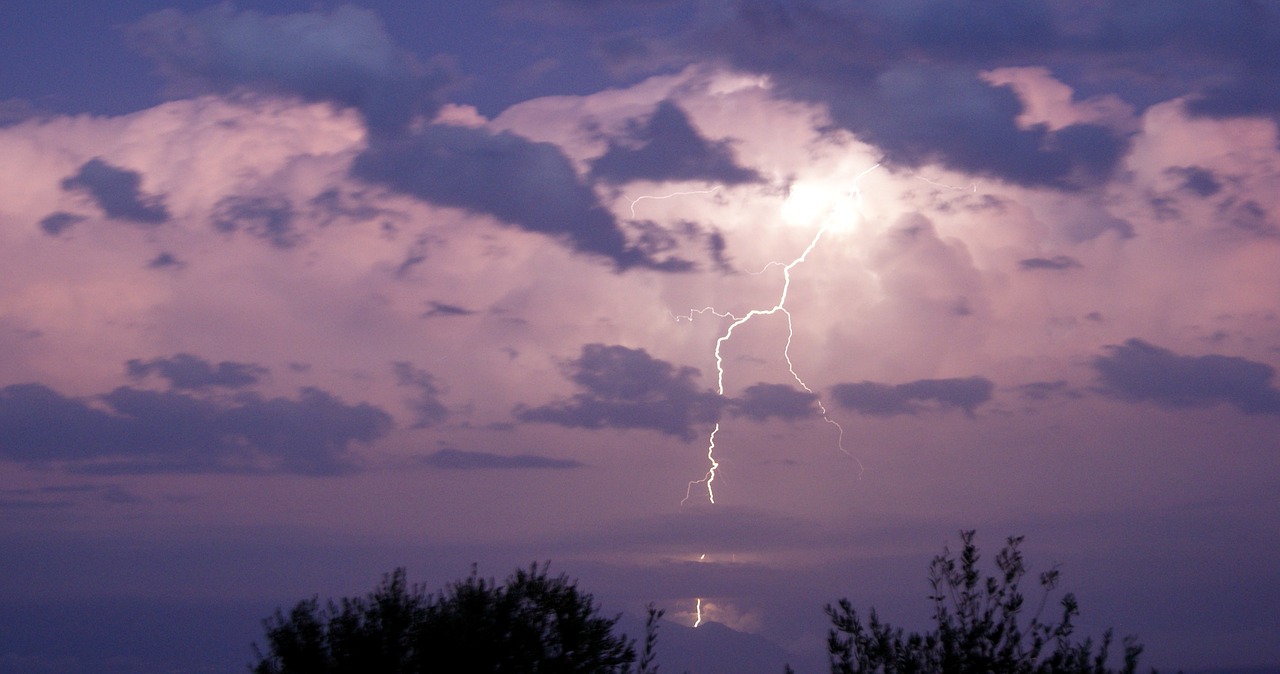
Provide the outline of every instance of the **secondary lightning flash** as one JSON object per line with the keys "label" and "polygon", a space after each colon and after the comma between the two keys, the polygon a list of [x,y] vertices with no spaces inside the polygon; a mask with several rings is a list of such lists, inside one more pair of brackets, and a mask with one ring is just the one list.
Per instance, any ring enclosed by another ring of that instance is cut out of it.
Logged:
{"label": "secondary lightning flash", "polygon": [[668,194],[660,196],[642,195],[633,200],[630,205],[630,212],[633,219],[636,217],[635,208],[636,204],[645,199],[656,200],[663,200],[678,196],[694,195],[701,194],[713,194],[722,188],[720,185],[708,190],[698,190],[678,192]]}

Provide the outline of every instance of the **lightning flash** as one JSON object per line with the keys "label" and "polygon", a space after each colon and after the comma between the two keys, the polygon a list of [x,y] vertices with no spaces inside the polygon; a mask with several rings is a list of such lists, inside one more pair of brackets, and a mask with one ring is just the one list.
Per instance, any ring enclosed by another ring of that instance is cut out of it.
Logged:
{"label": "lightning flash", "polygon": [[717,186],[708,190],[698,190],[678,192],[668,194],[660,196],[642,195],[633,200],[630,205],[630,211],[632,219],[636,218],[635,205],[644,199],[657,200],[663,200],[678,196],[682,196],[704,194],[713,194],[720,190],[722,186]]}
{"label": "lightning flash", "polygon": [[[723,397],[725,393],[724,381],[725,371],[723,352],[724,345],[732,339],[736,330],[758,316],[781,314],[786,318],[788,332],[782,355],[792,377],[806,393],[817,395],[797,372],[790,355],[791,342],[794,336],[794,328],[792,315],[786,306],[792,280],[792,271],[805,262],[827,231],[834,223],[828,214],[810,242],[800,255],[787,263],[776,261],[770,262],[758,274],[776,266],[782,266],[783,284],[777,301],[772,307],[752,309],[740,317],[710,307],[693,311],[686,317],[676,317],[692,321],[695,314],[711,313],[718,317],[731,319],[729,326],[716,341],[714,351],[717,374],[717,394]],[[720,465],[715,456],[715,440],[721,426],[718,421],[709,435],[707,453],[709,467],[704,477],[689,482],[682,504],[688,501],[696,485],[705,485],[708,501],[714,505],[715,499],[713,485]],[[825,406],[818,396],[817,403],[824,420],[838,429],[837,448],[857,462],[861,472],[862,464],[843,447],[843,429],[837,421],[831,419]],[[863,204],[858,182],[861,178],[877,168],[877,164],[858,174],[854,179],[854,188],[849,194],[859,208]]]}

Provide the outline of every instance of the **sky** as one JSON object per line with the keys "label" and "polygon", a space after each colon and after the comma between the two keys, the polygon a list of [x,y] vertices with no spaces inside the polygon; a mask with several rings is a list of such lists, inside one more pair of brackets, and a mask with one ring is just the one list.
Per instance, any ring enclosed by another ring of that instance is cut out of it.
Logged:
{"label": "sky", "polygon": [[[8,2],[0,14],[0,472],[0,671],[231,671],[250,661],[263,617],[302,598],[364,594],[396,566],[431,589],[476,572],[494,578],[547,559],[610,611],[639,616],[650,601],[666,610],[673,647],[701,617],[809,672],[825,667],[826,604],[844,597],[912,630],[928,626],[928,561],[972,528],[989,562],[1008,536],[1022,536],[1031,579],[1054,567],[1080,602],[1079,635],[1137,634],[1147,664],[1163,669],[1280,666],[1280,382],[1280,74],[1280,3],[1263,1],[573,0],[235,4],[130,0],[108,3]],[[735,671],[711,658],[698,671]]]}

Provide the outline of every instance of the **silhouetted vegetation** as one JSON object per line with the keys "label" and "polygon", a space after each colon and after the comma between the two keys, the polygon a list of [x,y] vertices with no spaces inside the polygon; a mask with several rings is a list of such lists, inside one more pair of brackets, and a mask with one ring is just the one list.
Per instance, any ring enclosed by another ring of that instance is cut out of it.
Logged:
{"label": "silhouetted vegetation", "polygon": [[[601,618],[590,594],[581,593],[566,576],[548,577],[547,568],[534,565],[511,575],[503,585],[473,575],[433,595],[407,584],[403,568],[388,574],[371,595],[322,604],[315,598],[300,602],[287,614],[279,610],[265,621],[266,653],[255,643],[254,674],[408,674],[421,672],[655,674],[657,627],[663,612],[649,605],[644,643],[638,655],[634,640],[612,633],[620,617]],[[1132,636],[1124,638],[1120,670],[1107,665],[1114,639],[1109,629],[1098,640],[1073,641],[1073,619],[1080,613],[1073,593],[1060,599],[1060,617],[1043,623],[1041,616],[1060,575],[1055,568],[1039,575],[1041,599],[1034,615],[1024,623],[1024,600],[1019,584],[1027,571],[1019,547],[1023,537],[1011,537],[994,559],[998,574],[983,578],[977,568],[980,558],[973,531],[964,531],[958,557],[947,548],[929,564],[934,630],[912,634],[881,621],[873,608],[865,624],[847,598],[824,608],[834,625],[827,636],[831,674],[1135,674],[1142,648]]]}
{"label": "silhouetted vegetation", "polygon": [[1079,611],[1075,596],[1069,593],[1061,599],[1061,618],[1043,623],[1039,617],[1050,592],[1057,586],[1058,573],[1055,568],[1038,576],[1043,598],[1035,615],[1023,626],[1024,597],[1018,586],[1027,570],[1018,547],[1023,537],[1011,537],[995,559],[999,574],[982,579],[977,568],[979,557],[973,531],[961,532],[963,546],[957,559],[947,548],[930,565],[935,630],[922,634],[909,633],[881,621],[873,608],[865,625],[846,598],[825,608],[833,624],[827,640],[832,674],[1111,674],[1115,671],[1134,674],[1142,648],[1132,636],[1123,639],[1122,669],[1113,671],[1107,664],[1113,635],[1108,629],[1096,645],[1089,637],[1079,642],[1071,641],[1074,630],[1072,621]]}
{"label": "silhouetted vegetation", "polygon": [[428,594],[419,586],[407,586],[404,568],[387,575],[375,591],[364,598],[347,598],[321,606],[317,598],[300,602],[287,614],[279,610],[266,621],[266,653],[255,643],[256,662],[250,669],[257,674],[367,674],[453,671],[483,673],[530,672],[549,673],[652,674],[657,621],[663,613],[651,607],[638,671],[634,641],[612,633],[618,618],[600,617],[590,594],[581,593],[566,576],[551,577],[535,564],[528,570],[519,570],[500,585],[473,575],[434,594]]}

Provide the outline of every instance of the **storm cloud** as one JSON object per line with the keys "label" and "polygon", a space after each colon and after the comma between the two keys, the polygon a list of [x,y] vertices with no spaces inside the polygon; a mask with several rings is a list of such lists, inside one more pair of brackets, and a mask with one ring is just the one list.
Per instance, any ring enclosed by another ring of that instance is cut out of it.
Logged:
{"label": "storm cloud", "polygon": [[398,361],[391,364],[399,386],[417,389],[417,395],[406,402],[414,414],[413,428],[427,428],[443,422],[448,419],[450,412],[440,399],[441,391],[434,378],[429,372],[415,367],[410,362]]}
{"label": "storm cloud", "polygon": [[730,409],[733,414],[747,417],[756,421],[766,421],[771,418],[794,420],[816,417],[821,414],[817,406],[818,396],[810,392],[799,390],[789,385],[779,384],[757,383],[745,389],[742,396],[732,400]]}
{"label": "storm cloud", "polygon": [[39,226],[42,231],[51,236],[58,236],[69,229],[76,224],[86,219],[79,215],[62,211],[58,211],[50,214],[39,221]]}
{"label": "storm cloud", "polygon": [[376,13],[346,4],[328,12],[310,12],[271,16],[250,10],[237,12],[229,5],[220,5],[191,15],[170,8],[147,16],[128,29],[135,47],[156,61],[163,72],[181,86],[194,91],[232,92],[238,89],[251,89],[296,96],[312,102],[329,102],[358,110],[373,131],[401,130],[417,114],[429,115],[435,111],[434,91],[451,79],[440,69],[425,66],[411,53],[395,45]]}
{"label": "storm cloud", "polygon": [[1024,259],[1019,261],[1019,267],[1024,270],[1065,270],[1082,267],[1079,261],[1072,257],[1064,255],[1059,255],[1049,258],[1038,257]]}
{"label": "storm cloud", "polygon": [[449,470],[496,470],[519,469],[569,469],[584,466],[580,461],[567,459],[557,459],[531,454],[506,455],[486,452],[451,449],[441,449],[422,458],[422,463],[433,468]]}
{"label": "storm cloud", "polygon": [[[108,218],[128,221],[143,225],[154,225],[167,222],[171,217],[161,197],[144,195],[141,190],[141,174],[135,171],[114,166],[96,156],[82,165],[75,174],[60,181],[63,190],[84,192],[90,196]],[[73,223],[63,218],[50,222],[46,219],[41,223],[47,233],[55,234]],[[50,224],[56,230],[50,232]]]}
{"label": "storm cloud", "polygon": [[736,164],[729,141],[709,141],[694,128],[687,115],[673,101],[661,101],[647,119],[633,120],[622,138],[610,140],[607,151],[592,163],[591,176],[616,183],[634,180],[671,181],[699,180],[730,185],[762,180],[758,174]]}
{"label": "storm cloud", "polygon": [[371,442],[385,435],[392,425],[389,415],[369,404],[348,405],[321,389],[302,388],[297,398],[265,398],[253,393],[240,393],[230,402],[209,401],[180,391],[161,392],[124,387],[86,399],[67,397],[44,385],[31,383],[0,387],[0,457],[30,465],[64,464],[72,471],[106,473],[204,473],[215,472],[258,473],[279,472],[322,475],[350,472],[358,466],[348,449],[353,442]]}
{"label": "storm cloud", "polygon": [[1072,189],[1096,183],[1108,176],[1127,149],[1127,139],[1103,126],[1081,123],[1051,130],[1043,125],[1021,128],[1016,121],[1023,107],[1011,89],[986,83],[979,75],[984,68],[1002,65],[1006,56],[1042,50],[1059,41],[1054,17],[1047,6],[1014,2],[926,2],[906,11],[900,4],[875,2],[851,5],[817,2],[782,3],[759,0],[739,4],[733,19],[706,30],[694,48],[724,54],[737,68],[771,75],[784,95],[827,104],[835,123],[882,148],[889,162],[911,166],[937,161],[955,169],[994,176],[1022,185],[1041,185]]}
{"label": "storm cloud", "polygon": [[1182,182],[1181,188],[1187,190],[1200,197],[1210,197],[1222,190],[1222,183],[1211,170],[1197,166],[1187,166],[1185,167],[1171,167],[1166,169],[1166,173],[1181,178]]}
{"label": "storm cloud", "polygon": [[895,385],[874,382],[844,383],[835,385],[832,389],[832,397],[842,407],[867,415],[885,417],[900,415],[915,415],[932,408],[950,408],[959,409],[972,418],[977,407],[991,399],[994,386],[990,380],[976,376],[966,378],[926,379]]}
{"label": "storm cloud", "polygon": [[1269,365],[1238,357],[1213,354],[1200,356],[1185,356],[1138,339],[1128,339],[1122,345],[1109,347],[1107,355],[1096,357],[1092,363],[1102,382],[1102,391],[1110,396],[1129,401],[1143,401],[1169,408],[1185,408],[1208,407],[1224,403],[1229,404],[1247,414],[1280,414],[1280,391],[1273,384],[1275,369]]}
{"label": "storm cloud", "polygon": [[440,205],[491,215],[503,222],[525,230],[560,238],[578,252],[612,259],[621,270],[635,265],[658,266],[630,245],[612,214],[600,204],[593,190],[581,181],[569,160],[556,145],[528,140],[516,134],[448,125],[430,125],[416,134],[376,141],[356,159],[352,170],[356,177]]}
{"label": "storm cloud", "polygon": [[269,370],[256,364],[227,361],[219,362],[216,366],[208,361],[188,353],[179,353],[169,357],[149,360],[131,359],[126,364],[126,370],[130,377],[139,379],[154,373],[166,379],[173,388],[195,390],[212,387],[241,388],[257,383]]}
{"label": "storm cloud", "polygon": [[[983,72],[1040,63],[1084,98],[1100,90],[1117,93],[1138,110],[1157,102],[1184,96],[1189,113],[1217,118],[1259,116],[1280,119],[1280,77],[1273,66],[1280,39],[1280,8],[1268,3],[1180,0],[1110,3],[1082,8],[1072,3],[954,0],[839,2],[828,0],[743,0],[719,12],[695,12],[693,2],[676,2],[650,14],[654,33],[679,16],[687,28],[680,37],[642,44],[631,50],[659,61],[677,51],[690,60],[723,59],[738,70],[766,75],[781,95],[825,105],[833,123],[882,148],[887,162],[914,167],[931,162],[1028,186],[1046,186],[1070,190],[1095,186],[1110,176],[1130,147],[1127,131],[1104,123],[1076,122],[1057,127],[1018,120],[1025,107],[1011,88],[985,81]],[[606,14],[622,12],[605,2],[573,5],[604,26]],[[622,43],[636,43],[631,25],[613,34]],[[646,20],[634,12],[630,21]]]}
{"label": "storm cloud", "polygon": [[583,346],[579,357],[565,364],[564,373],[582,390],[569,399],[538,407],[518,406],[514,412],[519,421],[550,423],[568,427],[593,428],[650,429],[686,440],[695,438],[695,425],[715,422],[723,401],[712,390],[699,387],[695,382],[699,375],[695,368],[676,366],[651,356],[645,350],[597,343]]}
{"label": "storm cloud", "polygon": [[301,235],[294,226],[295,212],[287,199],[280,197],[251,197],[229,196],[222,199],[215,205],[212,216],[214,227],[220,231],[231,233],[239,230],[263,240],[275,247],[284,249],[294,247],[301,239]]}

